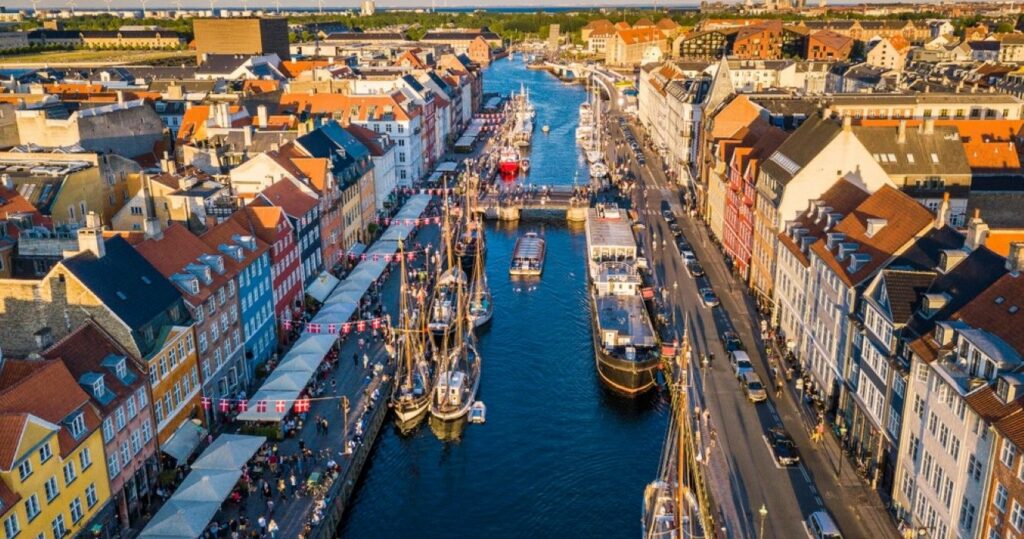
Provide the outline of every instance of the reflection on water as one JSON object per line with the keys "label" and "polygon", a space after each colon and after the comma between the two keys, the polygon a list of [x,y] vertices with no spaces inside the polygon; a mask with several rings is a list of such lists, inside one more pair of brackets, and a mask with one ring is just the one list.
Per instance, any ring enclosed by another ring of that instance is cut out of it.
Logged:
{"label": "reflection on water", "polygon": [[[487,405],[486,425],[444,425],[443,437],[463,428],[457,441],[439,442],[435,422],[428,420],[404,436],[396,427],[384,429],[340,533],[343,537],[634,537],[638,530],[643,489],[657,471],[668,412],[662,398],[652,394],[640,399],[625,399],[600,386],[594,367],[588,299],[585,290],[583,225],[553,219],[488,223],[487,273],[496,309],[491,323],[479,333],[478,344],[483,361],[479,396]],[[551,134],[535,133],[530,183],[570,185],[577,160],[574,131],[578,106],[585,96],[582,87],[564,85],[546,73],[526,70],[521,62],[499,61],[485,73],[485,90],[506,92],[526,82],[538,112],[537,126],[550,124]],[[512,280],[507,271],[516,239],[527,231],[540,231],[548,244],[543,278],[527,281]]]}

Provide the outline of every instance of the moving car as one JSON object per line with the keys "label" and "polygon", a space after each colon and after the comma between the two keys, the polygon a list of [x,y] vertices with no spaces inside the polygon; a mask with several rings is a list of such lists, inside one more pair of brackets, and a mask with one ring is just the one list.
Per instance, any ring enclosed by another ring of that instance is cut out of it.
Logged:
{"label": "moving car", "polygon": [[704,276],[705,272],[700,264],[696,262],[688,262],[686,266],[687,273],[693,278]]}
{"label": "moving car", "polygon": [[700,290],[700,294],[702,303],[708,308],[712,308],[716,307],[720,305],[719,301],[713,290],[709,288],[705,288]]}
{"label": "moving car", "polygon": [[730,362],[733,367],[735,376],[739,379],[742,379],[743,374],[754,371],[748,355],[743,351],[734,351],[729,354]]}
{"label": "moving car", "polygon": [[789,466],[796,465],[801,460],[795,442],[782,427],[774,427],[767,432],[766,439],[771,450],[774,459],[780,466]]}
{"label": "moving car", "polygon": [[680,253],[684,263],[696,262],[697,260],[695,256],[692,251],[688,249],[684,249]]}
{"label": "moving car", "polygon": [[728,352],[739,351],[743,351],[743,345],[737,334],[731,331],[726,331],[721,334],[720,339],[724,348]]}
{"label": "moving car", "polygon": [[767,400],[768,396],[765,387],[758,374],[754,372],[745,372],[741,380],[744,393],[748,399],[753,403],[763,402]]}
{"label": "moving car", "polygon": [[677,238],[682,236],[683,232],[679,224],[673,220],[669,223],[669,228],[673,235],[673,236]]}
{"label": "moving car", "polygon": [[813,539],[842,539],[842,535],[839,530],[838,527],[826,511],[818,511],[811,514],[806,523],[808,532]]}

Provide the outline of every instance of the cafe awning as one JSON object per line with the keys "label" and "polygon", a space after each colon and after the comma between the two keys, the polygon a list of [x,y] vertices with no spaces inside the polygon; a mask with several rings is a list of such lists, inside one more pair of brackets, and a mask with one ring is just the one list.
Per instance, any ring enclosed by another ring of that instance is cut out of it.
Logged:
{"label": "cafe awning", "polygon": [[323,303],[333,289],[337,286],[340,281],[330,273],[325,271],[320,274],[306,289],[306,294],[319,303]]}
{"label": "cafe awning", "polygon": [[171,437],[165,443],[161,445],[161,450],[168,455],[172,457],[180,464],[185,464],[188,458],[195,450],[204,436],[206,435],[206,430],[200,425],[193,421],[189,420],[182,423]]}

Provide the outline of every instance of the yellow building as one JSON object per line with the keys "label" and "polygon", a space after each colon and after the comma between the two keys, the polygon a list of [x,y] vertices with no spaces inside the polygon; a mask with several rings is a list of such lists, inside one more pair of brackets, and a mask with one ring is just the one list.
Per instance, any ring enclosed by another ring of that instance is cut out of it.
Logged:
{"label": "yellow building", "polygon": [[62,362],[47,360],[6,360],[0,366],[0,504],[0,517],[6,538],[17,536],[29,538],[58,538],[68,534],[73,536],[92,525],[92,518],[103,509],[110,497],[99,415],[89,402],[89,397],[80,387]]}

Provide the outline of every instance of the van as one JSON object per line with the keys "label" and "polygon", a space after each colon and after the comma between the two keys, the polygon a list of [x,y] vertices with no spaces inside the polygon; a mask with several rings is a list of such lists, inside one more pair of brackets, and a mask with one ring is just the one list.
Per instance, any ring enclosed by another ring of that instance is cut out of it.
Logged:
{"label": "van", "polygon": [[743,375],[748,372],[753,372],[753,368],[749,357],[745,351],[739,350],[735,350],[729,353],[729,360],[733,367],[736,378],[742,380]]}
{"label": "van", "polygon": [[838,527],[826,511],[818,511],[811,514],[807,521],[808,532],[812,539],[842,539],[842,535],[839,531]]}

